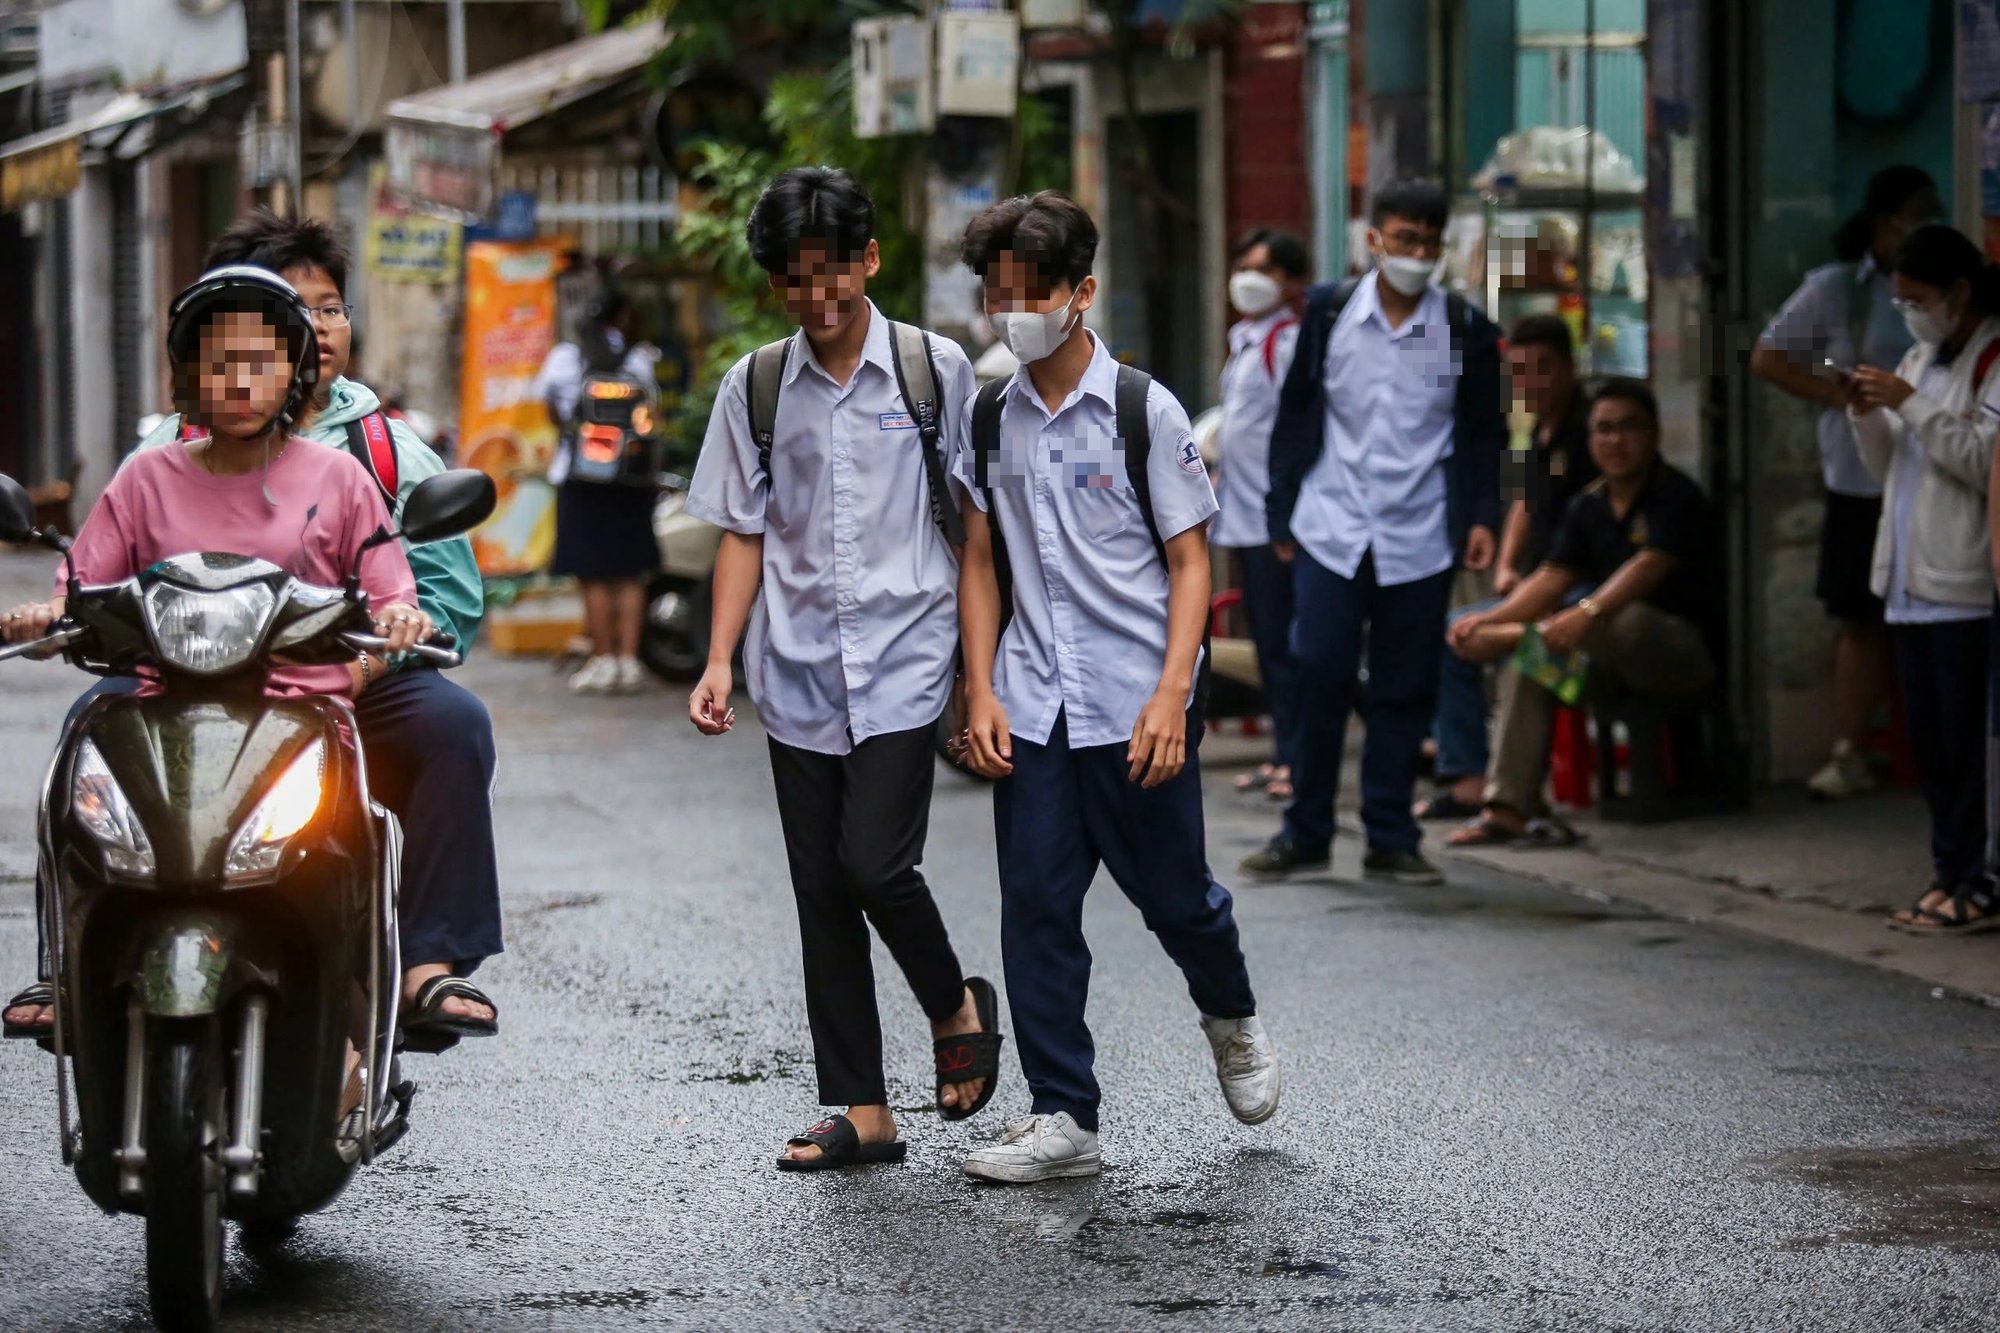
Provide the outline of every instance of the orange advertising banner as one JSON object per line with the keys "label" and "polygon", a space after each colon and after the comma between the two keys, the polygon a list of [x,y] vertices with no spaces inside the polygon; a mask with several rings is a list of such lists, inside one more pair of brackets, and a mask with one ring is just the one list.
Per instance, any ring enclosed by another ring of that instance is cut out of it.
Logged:
{"label": "orange advertising banner", "polygon": [[554,492],[545,480],[558,435],[531,386],[555,339],[557,315],[556,276],[574,243],[560,239],[529,242],[475,242],[465,246],[465,300],[460,417],[461,458],[494,478],[500,496],[495,516],[471,536],[481,573],[500,576],[528,574],[546,566],[553,552],[555,525]]}

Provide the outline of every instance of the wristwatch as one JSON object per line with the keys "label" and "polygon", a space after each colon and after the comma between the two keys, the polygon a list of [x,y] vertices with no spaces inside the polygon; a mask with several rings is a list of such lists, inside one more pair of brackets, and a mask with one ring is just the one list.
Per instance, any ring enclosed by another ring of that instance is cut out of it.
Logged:
{"label": "wristwatch", "polygon": [[1577,609],[1581,610],[1592,619],[1596,620],[1600,615],[1600,608],[1592,597],[1585,596],[1576,603]]}

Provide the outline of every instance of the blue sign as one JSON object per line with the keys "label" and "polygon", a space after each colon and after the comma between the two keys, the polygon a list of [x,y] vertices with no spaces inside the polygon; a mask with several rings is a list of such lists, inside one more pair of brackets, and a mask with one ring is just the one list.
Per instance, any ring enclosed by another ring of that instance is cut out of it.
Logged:
{"label": "blue sign", "polygon": [[493,217],[487,223],[466,228],[469,240],[526,241],[534,239],[537,233],[536,198],[531,191],[508,191],[500,194]]}

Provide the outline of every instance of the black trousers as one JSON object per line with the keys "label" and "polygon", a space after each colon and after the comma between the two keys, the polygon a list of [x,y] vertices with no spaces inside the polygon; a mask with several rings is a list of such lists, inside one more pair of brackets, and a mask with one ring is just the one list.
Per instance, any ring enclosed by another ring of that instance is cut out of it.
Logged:
{"label": "black trousers", "polygon": [[1931,817],[1934,882],[1950,890],[1979,881],[1984,875],[1987,809],[1985,739],[1989,688],[1988,623],[1983,619],[1935,624],[1894,624],[1890,628],[1910,740]]}
{"label": "black trousers", "polygon": [[932,1022],[950,1018],[964,1003],[964,976],[935,903],[920,871],[934,780],[933,727],[868,738],[844,756],[822,754],[770,741],[773,776],[800,922],[807,1011],[814,1047],[820,1101],[828,1105],[877,1105],[887,1101],[868,927],[871,922]]}

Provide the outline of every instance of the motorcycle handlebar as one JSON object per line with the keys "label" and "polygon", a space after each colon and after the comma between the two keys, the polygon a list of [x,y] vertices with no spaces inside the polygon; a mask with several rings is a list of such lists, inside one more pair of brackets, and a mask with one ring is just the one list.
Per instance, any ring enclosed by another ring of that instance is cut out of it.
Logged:
{"label": "motorcycle handlebar", "polygon": [[[448,648],[429,644],[418,644],[408,651],[448,668],[462,665],[462,655]],[[341,634],[341,642],[358,651],[380,653],[387,649],[388,640],[380,636],[356,633]],[[439,640],[450,640],[451,636],[442,635]]]}
{"label": "motorcycle handlebar", "polygon": [[46,653],[52,655],[54,651],[66,646],[85,632],[80,626],[70,626],[56,630],[43,638],[0,647],[0,661]]}

